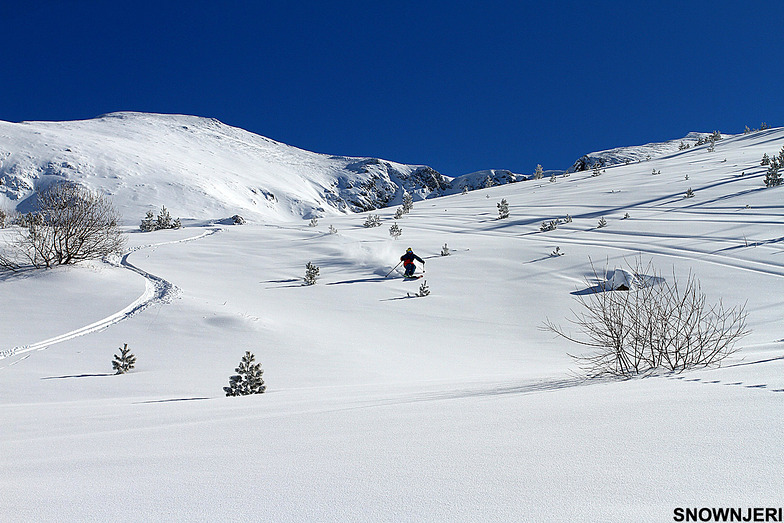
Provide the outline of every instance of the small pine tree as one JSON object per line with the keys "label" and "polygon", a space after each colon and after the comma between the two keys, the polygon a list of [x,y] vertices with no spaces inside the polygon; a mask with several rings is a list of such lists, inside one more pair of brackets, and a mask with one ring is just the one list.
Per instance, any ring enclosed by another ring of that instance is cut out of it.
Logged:
{"label": "small pine tree", "polygon": [[564,223],[570,223],[574,220],[572,218],[568,213],[565,218],[563,220]]}
{"label": "small pine tree", "polygon": [[1,208],[0,210],[0,228],[4,228],[7,215],[6,214]]}
{"label": "small pine tree", "polygon": [[764,152],[760,165],[762,166],[766,166],[770,165],[770,159],[766,152],[765,154]]}
{"label": "small pine tree", "polygon": [[306,267],[306,271],[304,279],[303,285],[314,285],[319,275],[319,267],[315,266],[310,262],[308,262],[305,267]]}
{"label": "small pine tree", "polygon": [[487,188],[493,187],[495,184],[494,180],[493,179],[490,175],[488,175],[484,183],[484,187]]}
{"label": "small pine tree", "polygon": [[120,354],[115,354],[112,363],[113,370],[115,370],[115,374],[122,374],[126,373],[134,367],[136,362],[136,358],[130,351],[127,344],[124,344],[123,348],[120,348]]}
{"label": "small pine tree", "polygon": [[402,207],[399,207],[396,211],[394,215],[394,219],[398,220],[402,218],[404,214],[404,212]]}
{"label": "small pine tree", "polygon": [[394,238],[396,240],[399,238],[402,233],[402,229],[396,224],[398,223],[395,223],[390,227],[389,232],[390,236]]}
{"label": "small pine tree", "polygon": [[627,212],[626,212],[623,217],[622,219],[628,219],[630,218],[630,214]]}
{"label": "small pine tree", "polygon": [[230,218],[233,220],[233,224],[236,225],[242,225],[246,223],[246,221],[242,216],[238,215],[235,215]]}
{"label": "small pine tree", "polygon": [[156,222],[154,214],[152,210],[148,210],[145,217],[141,221],[140,230],[144,232],[150,232],[156,230]]}
{"label": "small pine tree", "polygon": [[363,225],[366,228],[370,228],[377,227],[381,225],[380,217],[377,215],[368,215]]}
{"label": "small pine tree", "polygon": [[330,225],[329,228],[329,233],[332,234],[337,234],[338,230],[332,225]]}
{"label": "small pine tree", "polygon": [[559,246],[556,246],[555,250],[551,253],[551,256],[555,257],[564,255],[565,253],[562,251],[561,251]]}
{"label": "small pine tree", "polygon": [[426,280],[424,280],[421,284],[419,290],[417,294],[418,297],[424,297],[429,295],[430,291]]}
{"label": "small pine tree", "polygon": [[468,188],[467,186],[463,186],[462,193],[460,193],[464,195],[468,193]]}
{"label": "small pine tree", "polygon": [[403,196],[402,207],[403,213],[409,213],[413,208],[413,197],[410,193],[406,192]]}
{"label": "small pine tree", "polygon": [[601,166],[599,162],[598,162],[594,164],[592,171],[592,177],[598,177],[601,173]]}
{"label": "small pine tree", "polygon": [[167,229],[171,228],[172,224],[172,219],[168,210],[163,205],[161,209],[157,218],[156,225],[156,229]]}
{"label": "small pine tree", "polygon": [[553,173],[552,175],[551,173],[550,180],[549,178],[550,183],[555,183],[557,181],[555,173]]}
{"label": "small pine tree", "polygon": [[599,221],[597,226],[598,228],[602,228],[607,226],[607,222],[604,217],[601,217]]}
{"label": "small pine tree", "polygon": [[497,204],[498,212],[499,216],[498,219],[504,219],[509,217],[509,208],[508,203],[506,199],[502,199],[500,203]]}
{"label": "small pine tree", "polygon": [[316,227],[318,224],[318,219],[314,217],[310,219],[309,226],[310,227]]}
{"label": "small pine tree", "polygon": [[262,376],[263,370],[260,363],[254,363],[255,357],[250,351],[246,351],[239,365],[235,370],[237,374],[229,377],[229,387],[223,387],[227,397],[232,396],[238,396],[264,393],[266,389]]}
{"label": "small pine tree", "polygon": [[694,193],[692,189],[693,188],[689,188],[684,196],[684,198],[690,198],[694,197]]}
{"label": "small pine tree", "polygon": [[780,166],[777,157],[770,160],[770,164],[766,173],[764,181],[766,188],[775,187],[782,184],[782,179],[779,173]]}
{"label": "small pine tree", "polygon": [[545,232],[557,229],[558,225],[558,220],[550,220],[552,221],[547,221],[543,222],[540,228],[540,232]]}
{"label": "small pine tree", "polygon": [[446,243],[445,243],[441,250],[441,256],[446,256],[450,255],[450,250],[447,245]]}
{"label": "small pine tree", "polygon": [[534,179],[542,179],[544,175],[543,172],[543,168],[541,164],[537,164],[534,175]]}

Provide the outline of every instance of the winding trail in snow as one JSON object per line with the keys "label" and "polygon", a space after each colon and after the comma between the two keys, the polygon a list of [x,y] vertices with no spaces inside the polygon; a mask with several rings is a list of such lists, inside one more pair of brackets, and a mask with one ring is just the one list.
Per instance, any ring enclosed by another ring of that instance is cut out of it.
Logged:
{"label": "winding trail in snow", "polygon": [[123,255],[120,265],[125,268],[142,276],[145,280],[145,291],[133,302],[121,310],[90,324],[68,332],[34,343],[0,351],[0,360],[17,355],[45,349],[52,345],[73,339],[88,334],[100,331],[127,319],[137,314],[152,305],[169,303],[181,294],[181,290],[169,281],[141,269],[130,262],[129,257],[140,250],[174,244],[185,243],[201,239],[221,231],[220,227],[214,227],[196,236],[182,239],[134,247]]}

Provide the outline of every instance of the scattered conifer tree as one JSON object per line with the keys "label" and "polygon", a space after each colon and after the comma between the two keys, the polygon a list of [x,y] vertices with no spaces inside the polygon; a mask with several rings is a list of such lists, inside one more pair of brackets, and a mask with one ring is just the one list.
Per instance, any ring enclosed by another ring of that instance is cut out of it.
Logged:
{"label": "scattered conifer tree", "polygon": [[368,215],[363,225],[366,228],[371,228],[381,226],[381,223],[379,215]]}
{"label": "scattered conifer tree", "polygon": [[403,208],[401,207],[399,207],[396,211],[393,218],[397,220],[402,218],[404,214]]}
{"label": "scattered conifer tree", "polygon": [[598,222],[597,228],[602,228],[607,226],[607,222],[604,217],[601,217],[599,221]]}
{"label": "scattered conifer tree", "polygon": [[156,230],[156,222],[154,214],[152,210],[148,210],[145,217],[141,220],[140,229],[143,232],[150,232]]}
{"label": "scattered conifer tree", "polygon": [[332,225],[330,225],[329,228],[329,233],[331,234],[335,234],[339,231]]}
{"label": "scattered conifer tree", "polygon": [[540,232],[545,232],[557,229],[558,224],[558,220],[550,220],[552,221],[547,221],[543,222],[540,228]]}
{"label": "scattered conifer tree", "polygon": [[319,275],[319,267],[316,266],[309,262],[306,265],[306,271],[303,283],[303,285],[314,285]]}
{"label": "scattered conifer tree", "polygon": [[421,284],[419,290],[417,294],[418,297],[424,297],[429,295],[430,291],[426,280],[424,280]]}
{"label": "scattered conifer tree", "polygon": [[555,257],[564,255],[565,253],[562,251],[561,251],[559,246],[556,246],[555,250],[551,253],[551,256]]}
{"label": "scattered conifer tree", "polygon": [[403,196],[402,207],[403,213],[409,213],[413,208],[413,197],[410,193],[406,192]]}
{"label": "scattered conifer tree", "polygon": [[686,193],[684,197],[685,198],[690,198],[694,197],[694,193],[692,189],[693,188],[689,188]]}
{"label": "scattered conifer tree", "polygon": [[462,193],[460,193],[464,195],[468,193],[468,188],[467,186],[463,186]]}
{"label": "scattered conifer tree", "polygon": [[242,225],[246,223],[246,221],[242,216],[238,215],[235,215],[230,218],[232,219],[234,224],[237,225]]}
{"label": "scattered conifer tree", "polygon": [[594,164],[592,171],[592,177],[598,177],[601,173],[601,166],[599,162],[598,162]]}
{"label": "scattered conifer tree", "polygon": [[782,179],[779,173],[780,166],[777,157],[770,160],[770,164],[766,173],[764,181],[766,187],[776,187],[782,183]]}
{"label": "scattered conifer tree", "polygon": [[534,179],[542,179],[544,175],[543,174],[543,168],[541,164],[537,164],[534,175]]}
{"label": "scattered conifer tree", "polygon": [[493,179],[490,175],[488,175],[484,183],[484,187],[487,188],[493,187],[495,184],[494,180]]}
{"label": "scattered conifer tree", "polygon": [[509,208],[508,203],[506,199],[502,199],[500,203],[497,204],[498,211],[499,215],[498,219],[504,219],[509,217]]}
{"label": "scattered conifer tree", "polygon": [[554,173],[552,174],[551,175],[549,180],[551,183],[555,183],[557,181],[555,173]]}
{"label": "scattered conifer tree", "polygon": [[450,250],[447,245],[446,243],[445,243],[441,250],[441,256],[446,256],[450,255]]}
{"label": "scattered conifer tree", "polygon": [[240,396],[264,393],[266,389],[262,376],[263,370],[260,363],[254,363],[255,357],[250,351],[246,351],[240,362],[239,366],[235,369],[236,375],[232,375],[229,379],[229,386],[223,388],[227,397],[232,396]]}
{"label": "scattered conifer tree", "polygon": [[115,374],[122,374],[126,373],[134,367],[136,362],[136,358],[130,351],[127,344],[124,344],[123,348],[120,348],[120,354],[115,354],[112,363],[113,370],[115,370]]}
{"label": "scattered conifer tree", "polygon": [[316,227],[318,224],[318,220],[316,217],[312,217],[309,223],[309,227]]}
{"label": "scattered conifer tree", "polygon": [[568,213],[565,218],[563,220],[564,223],[570,223],[574,220],[572,218]]}
{"label": "scattered conifer tree", "polygon": [[395,223],[390,227],[389,232],[390,236],[396,240],[401,236],[402,232],[401,228],[396,224],[398,223]]}

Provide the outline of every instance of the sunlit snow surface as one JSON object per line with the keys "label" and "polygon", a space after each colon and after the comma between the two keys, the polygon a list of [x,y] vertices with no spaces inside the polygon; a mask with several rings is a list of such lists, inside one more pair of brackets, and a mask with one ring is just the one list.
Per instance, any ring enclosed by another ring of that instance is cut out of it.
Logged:
{"label": "sunlit snow surface", "polygon": [[[3,300],[0,337],[0,518],[4,521],[258,521],[670,521],[675,507],[779,507],[784,493],[784,336],[781,315],[784,292],[783,188],[765,189],[760,158],[777,154],[784,144],[784,130],[776,129],[721,140],[712,153],[704,146],[638,163],[607,168],[603,174],[575,173],[555,181],[529,181],[414,203],[414,211],[397,221],[403,233],[397,241],[388,236],[395,208],[380,211],[382,227],[363,228],[364,214],[329,215],[310,228],[307,220],[293,218],[235,226],[208,223],[226,218],[225,209],[213,209],[205,195],[203,220],[179,231],[129,232],[129,254],[119,267],[96,263],[0,278]],[[639,257],[654,264],[664,278],[697,276],[710,302],[746,306],[751,334],[739,342],[740,350],[719,368],[626,381],[583,381],[569,355],[585,351],[540,329],[546,317],[567,327],[576,294],[587,289],[595,270],[626,268]],[[267,394],[227,399],[222,390],[247,349],[263,364]],[[408,246],[426,260],[424,279],[404,282],[396,271],[385,278]],[[125,342],[137,357],[137,367],[128,375],[111,376],[111,358]],[[160,173],[139,171],[139,182],[153,189],[167,185]],[[306,262],[321,267],[317,285],[301,286]],[[569,214],[574,220],[542,234],[540,224]],[[132,189],[117,189],[117,207],[131,210]],[[506,197],[511,217],[499,221],[496,205]],[[425,280],[432,294],[413,298]],[[566,255],[550,256],[557,246]]]}

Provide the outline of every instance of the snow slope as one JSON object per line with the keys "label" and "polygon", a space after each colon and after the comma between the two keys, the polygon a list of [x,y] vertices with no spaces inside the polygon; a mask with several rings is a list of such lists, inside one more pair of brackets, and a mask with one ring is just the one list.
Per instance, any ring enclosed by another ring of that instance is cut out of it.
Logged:
{"label": "snow slope", "polygon": [[[702,146],[633,164],[610,167],[599,177],[585,172],[420,201],[397,223],[404,232],[398,241],[388,235],[394,209],[380,210],[383,227],[363,228],[364,215],[328,215],[312,228],[298,220],[129,234],[129,253],[120,267],[96,264],[1,278],[4,300],[0,354],[0,472],[2,521],[219,521],[670,521],[677,507],[780,507],[784,498],[784,452],[779,441],[784,425],[784,345],[780,322],[784,291],[781,188],[765,189],[760,158],[784,147],[783,128],[722,139],[711,153]],[[625,381],[582,381],[569,354],[582,351],[540,329],[545,317],[564,324],[594,266],[623,267],[638,256],[651,260],[664,276],[696,274],[708,299],[732,306],[746,303],[751,334],[739,342],[739,351],[718,368]],[[264,365],[267,394],[227,399],[222,390],[246,349]],[[408,245],[426,260],[424,279],[404,282],[398,274],[385,278]],[[111,377],[111,357],[126,342],[139,359],[131,374]],[[307,288],[300,284],[308,260],[321,267],[319,283]],[[542,234],[540,223],[570,214],[574,221]],[[512,216],[497,220],[496,202],[508,200]],[[166,186],[162,174],[146,173],[149,187]],[[426,280],[430,296],[410,298]],[[452,254],[439,256],[445,243]],[[566,255],[550,256],[558,246]]]}
{"label": "snow slope", "polygon": [[58,180],[70,179],[112,195],[127,224],[137,224],[148,210],[166,206],[174,216],[200,221],[219,220],[238,214],[253,220],[286,220],[296,217],[310,218],[330,214],[369,210],[400,202],[404,190],[424,199],[447,187],[449,180],[427,166],[405,165],[373,158],[354,158],[311,153],[210,119],[191,116],[121,112],[85,121],[0,123],[0,207],[16,207],[24,213],[31,208],[31,202],[25,202],[37,188]]}

